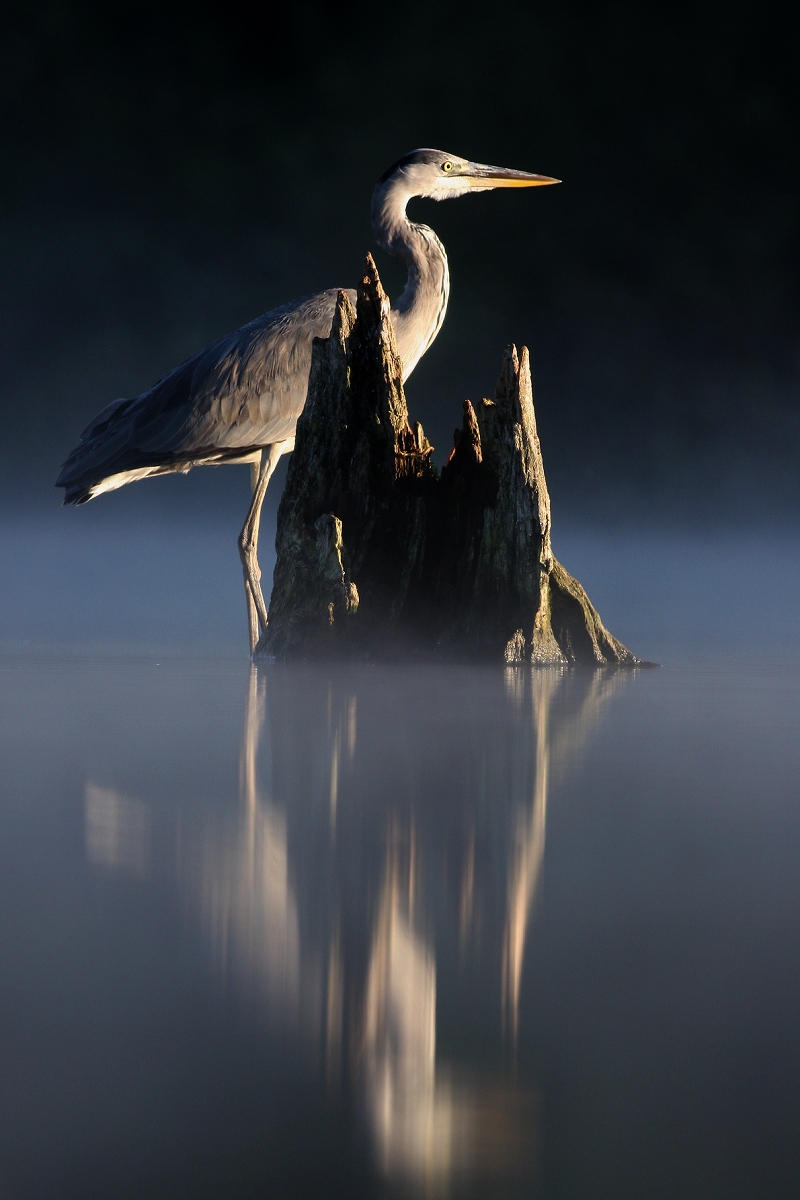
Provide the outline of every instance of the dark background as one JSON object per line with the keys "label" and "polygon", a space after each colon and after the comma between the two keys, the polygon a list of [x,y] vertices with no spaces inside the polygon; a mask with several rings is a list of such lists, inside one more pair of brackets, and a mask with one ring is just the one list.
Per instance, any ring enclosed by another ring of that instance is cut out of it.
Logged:
{"label": "dark background", "polygon": [[[447,204],[416,201],[410,214],[435,226],[450,254],[453,289],[445,329],[408,384],[409,403],[445,459],[464,395],[491,394],[503,345],[511,339],[531,346],[538,417],[555,512],[591,520],[786,521],[800,503],[800,246],[798,214],[798,21],[790,4],[473,3],[325,4],[182,6],[167,2],[110,5],[6,2],[0,30],[1,159],[0,256],[2,263],[0,496],[5,510],[59,504],[52,481],[85,422],[111,398],[136,394],[208,341],[280,302],[323,287],[354,284],[371,238],[368,204],[375,179],[393,160],[418,144],[563,178],[560,188],[489,194]],[[120,513],[150,506],[242,510],[249,480],[244,469],[146,483],[100,501]],[[382,254],[378,260],[391,294],[402,286],[402,272]]]}

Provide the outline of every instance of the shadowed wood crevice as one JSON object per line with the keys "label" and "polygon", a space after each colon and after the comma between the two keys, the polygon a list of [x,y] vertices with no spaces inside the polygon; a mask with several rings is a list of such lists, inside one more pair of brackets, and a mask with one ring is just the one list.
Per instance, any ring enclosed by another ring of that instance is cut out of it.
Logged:
{"label": "shadowed wood crevice", "polygon": [[307,405],[297,424],[295,448],[278,514],[277,557],[267,630],[258,651],[281,658],[338,655],[370,657],[439,656],[548,664],[639,665],[640,661],[606,630],[582,587],[552,556],[550,506],[536,424],[527,349],[506,348],[494,400],[464,401],[462,427],[455,432],[453,452],[439,477],[431,461],[432,449],[421,426],[409,421],[388,301],[369,255],[355,305],[340,291],[330,337],[314,341]]}

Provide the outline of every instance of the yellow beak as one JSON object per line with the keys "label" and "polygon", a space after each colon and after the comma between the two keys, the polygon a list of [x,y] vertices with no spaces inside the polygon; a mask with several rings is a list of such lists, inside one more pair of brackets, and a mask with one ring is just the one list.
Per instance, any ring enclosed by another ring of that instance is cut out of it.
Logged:
{"label": "yellow beak", "polygon": [[521,187],[542,186],[561,183],[559,179],[542,175],[481,164],[470,163],[459,172],[473,186],[478,188]]}

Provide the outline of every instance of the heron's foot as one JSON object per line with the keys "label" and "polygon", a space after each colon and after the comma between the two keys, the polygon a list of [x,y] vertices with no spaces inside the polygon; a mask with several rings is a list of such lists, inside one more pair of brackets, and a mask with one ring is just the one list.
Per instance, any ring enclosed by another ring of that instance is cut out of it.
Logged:
{"label": "heron's foot", "polygon": [[268,621],[266,606],[260,584],[261,573],[257,558],[255,542],[245,537],[246,531],[239,538],[239,548],[244,574],[244,581],[247,606],[251,653],[255,652],[259,639],[266,630]]}
{"label": "heron's foot", "polygon": [[254,660],[267,654],[267,630],[264,630],[258,639],[255,646],[252,651],[251,658]]}
{"label": "heron's foot", "polygon": [[265,652],[268,621],[268,615],[262,598],[260,607],[254,596],[252,582],[245,576],[245,590],[247,605],[251,662]]}

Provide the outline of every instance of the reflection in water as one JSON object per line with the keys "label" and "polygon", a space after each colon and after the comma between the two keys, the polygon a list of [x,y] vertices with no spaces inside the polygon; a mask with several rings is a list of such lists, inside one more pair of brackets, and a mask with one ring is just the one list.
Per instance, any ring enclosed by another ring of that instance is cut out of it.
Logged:
{"label": "reflection in water", "polygon": [[435,1019],[436,985],[435,963],[431,948],[413,924],[413,890],[410,880],[405,888],[400,887],[398,855],[393,849],[379,903],[366,981],[359,1067],[365,1091],[366,1105],[375,1139],[379,1163],[386,1174],[401,1172],[427,1176],[440,1174],[449,1156],[450,1131],[448,1106],[435,1093]]}
{"label": "reflection in water", "polygon": [[466,847],[461,875],[461,881],[459,899],[459,949],[462,960],[464,956],[469,937],[474,931],[475,872],[475,828],[472,822],[468,828]]}
{"label": "reflection in water", "polygon": [[397,839],[393,839],[376,918],[366,977],[362,1021],[354,1074],[374,1142],[376,1164],[383,1175],[427,1196],[447,1195],[455,1178],[488,1173],[496,1177],[511,1174],[532,1155],[532,1096],[510,1079],[490,1079],[472,1071],[457,1072],[436,1053],[436,966],[431,937],[426,937],[414,915],[413,856],[409,853],[405,872]]}
{"label": "reflection in water", "polygon": [[339,788],[340,760],[345,746],[348,762],[351,766],[355,757],[357,722],[357,698],[354,694],[347,696],[345,705],[339,707],[336,720],[334,723],[334,708],[333,685],[329,683],[328,696],[327,724],[331,750],[329,797],[331,831],[335,837]]}
{"label": "reflection in water", "polygon": [[86,859],[93,865],[115,868],[132,875],[143,876],[147,872],[150,854],[150,816],[148,806],[141,801],[124,797],[114,790],[87,783],[84,810]]}
{"label": "reflection in water", "polygon": [[[561,679],[555,669],[538,670],[530,679],[533,730],[535,737],[533,793],[529,804],[520,804],[515,810],[509,857],[508,878],[508,916],[505,930],[502,975],[503,1016],[508,1022],[515,1043],[518,1035],[520,989],[527,925],[543,859],[550,751],[548,736],[550,704]],[[520,700],[518,680],[514,680],[515,699]]]}
{"label": "reflection in water", "polygon": [[301,950],[297,905],[290,877],[286,816],[269,798],[259,793],[257,763],[260,736],[264,722],[264,679],[251,669],[240,759],[240,810],[226,820],[207,823],[199,843],[191,847],[187,873],[197,891],[202,918],[208,930],[224,977],[233,976],[247,994],[272,1016],[294,1024],[300,1014],[301,990]]}
{"label": "reflection in water", "polygon": [[[329,1103],[351,1095],[369,1133],[378,1170],[402,1189],[444,1196],[464,1180],[501,1180],[505,1196],[533,1169],[536,1120],[534,1091],[515,1074],[525,953],[534,902],[542,878],[548,789],[577,757],[604,704],[632,674],[519,669],[471,674],[461,689],[462,676],[442,672],[262,667],[250,670],[241,752],[238,805],[182,813],[183,831],[178,852],[181,883],[210,940],[223,979],[266,1015],[273,1031],[298,1038],[324,1074]],[[90,785],[86,793],[86,849],[89,860],[143,873],[148,863],[150,830],[147,806]],[[445,1057],[437,1047],[437,971],[449,999],[451,1032],[475,1006],[494,1013],[493,1030],[480,1036],[495,1042],[490,1061],[507,1063],[505,1071]]]}
{"label": "reflection in water", "polygon": [[[508,864],[508,913],[505,931],[502,976],[503,1017],[515,1044],[518,1036],[520,990],[527,931],[544,856],[547,801],[551,766],[562,772],[578,757],[590,733],[598,724],[604,704],[633,677],[624,671],[596,671],[576,675],[567,668],[534,669],[530,674],[511,669],[506,671],[506,691],[520,709],[524,707],[526,683],[530,694],[533,739],[529,744],[533,750],[531,798],[517,805],[514,815]],[[573,700],[562,708],[555,707],[558,699]]]}

